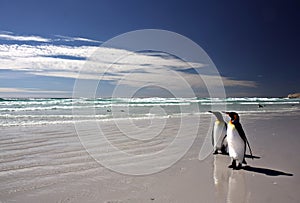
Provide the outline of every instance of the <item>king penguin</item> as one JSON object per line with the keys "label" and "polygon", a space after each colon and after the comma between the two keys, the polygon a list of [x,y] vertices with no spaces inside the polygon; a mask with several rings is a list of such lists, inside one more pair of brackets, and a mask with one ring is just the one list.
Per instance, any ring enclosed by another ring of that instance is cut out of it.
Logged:
{"label": "king penguin", "polygon": [[220,150],[222,154],[227,154],[227,142],[226,135],[227,125],[223,118],[222,114],[220,112],[210,111],[208,112],[211,113],[216,117],[216,120],[213,127],[212,134],[212,143],[214,150],[213,154],[218,154],[219,149]]}
{"label": "king penguin", "polygon": [[249,149],[252,158],[253,160],[252,151],[244,131],[239,121],[239,115],[235,112],[225,112],[230,118],[231,119],[228,124],[227,133],[227,138],[229,155],[232,160],[232,164],[228,167],[235,169],[240,169],[242,165],[242,163],[247,164],[245,160],[246,144],[248,145]]}

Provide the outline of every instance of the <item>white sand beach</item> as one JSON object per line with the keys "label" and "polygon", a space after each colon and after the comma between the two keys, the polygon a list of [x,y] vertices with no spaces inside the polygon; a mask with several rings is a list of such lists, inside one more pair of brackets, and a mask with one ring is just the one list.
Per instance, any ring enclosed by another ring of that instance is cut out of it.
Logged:
{"label": "white sand beach", "polygon": [[[230,163],[230,157],[223,155],[209,155],[205,160],[199,161],[198,156],[209,126],[211,115],[201,115],[198,133],[193,145],[183,157],[177,162],[163,171],[149,175],[134,176],[117,173],[102,166],[97,162],[85,151],[78,138],[73,124],[60,124],[18,127],[2,127],[0,141],[0,202],[7,202],[135,202],[300,202],[300,175],[299,155],[300,143],[300,111],[282,113],[263,113],[241,114],[241,121],[253,151],[255,159],[247,158],[248,166],[235,172],[227,167]],[[167,121],[166,130],[160,134],[157,139],[140,146],[144,151],[155,150],[164,147],[163,140],[168,140],[167,136],[174,137],[179,118],[169,117]],[[105,132],[113,138],[113,143],[125,150],[135,148],[125,148],[131,144],[121,139],[112,121],[99,121],[105,123]],[[141,119],[134,121],[137,126],[142,126],[148,123]],[[194,120],[193,116],[189,116],[190,122]],[[140,153],[136,151],[132,153]]]}

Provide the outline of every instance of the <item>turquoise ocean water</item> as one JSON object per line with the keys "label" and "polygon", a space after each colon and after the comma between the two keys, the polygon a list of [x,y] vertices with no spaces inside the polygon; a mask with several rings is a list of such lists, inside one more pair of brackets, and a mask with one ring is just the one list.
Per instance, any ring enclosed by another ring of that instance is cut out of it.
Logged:
{"label": "turquoise ocean water", "polygon": [[133,119],[138,119],[158,117],[166,117],[187,116],[193,114],[205,114],[209,110],[214,109],[221,110],[236,111],[241,114],[258,113],[292,112],[300,110],[300,99],[276,98],[228,98],[224,99],[210,98],[99,98],[93,99],[81,98],[77,99],[67,98],[44,98],[16,99],[2,98],[0,101],[0,127],[15,126],[41,125],[78,122],[92,120]]}

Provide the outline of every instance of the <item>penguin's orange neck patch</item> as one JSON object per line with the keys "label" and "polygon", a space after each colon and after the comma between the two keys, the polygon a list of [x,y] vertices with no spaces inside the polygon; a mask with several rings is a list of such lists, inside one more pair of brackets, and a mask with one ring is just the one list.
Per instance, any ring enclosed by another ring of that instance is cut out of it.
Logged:
{"label": "penguin's orange neck patch", "polygon": [[231,120],[229,121],[229,125],[234,126],[235,126]]}

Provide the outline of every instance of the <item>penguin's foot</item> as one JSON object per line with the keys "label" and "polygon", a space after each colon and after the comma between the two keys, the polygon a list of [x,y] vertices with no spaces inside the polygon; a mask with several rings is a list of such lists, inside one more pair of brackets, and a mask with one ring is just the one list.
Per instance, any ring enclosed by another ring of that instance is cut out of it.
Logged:
{"label": "penguin's foot", "polygon": [[240,170],[242,168],[242,164],[240,163],[239,162],[238,166],[233,168],[233,170]]}
{"label": "penguin's foot", "polygon": [[228,168],[232,168],[235,169],[236,167],[236,160],[232,160],[231,166],[230,164],[228,167]]}
{"label": "penguin's foot", "polygon": [[236,166],[231,164],[231,165],[228,166],[228,168],[236,168]]}
{"label": "penguin's foot", "polygon": [[223,146],[221,148],[221,153],[224,154],[228,154],[226,150],[226,148],[227,147]]}
{"label": "penguin's foot", "polygon": [[216,150],[212,153],[215,155],[218,154],[218,150]]}
{"label": "penguin's foot", "polygon": [[247,163],[245,159],[246,158],[244,158],[242,163],[247,165]]}

